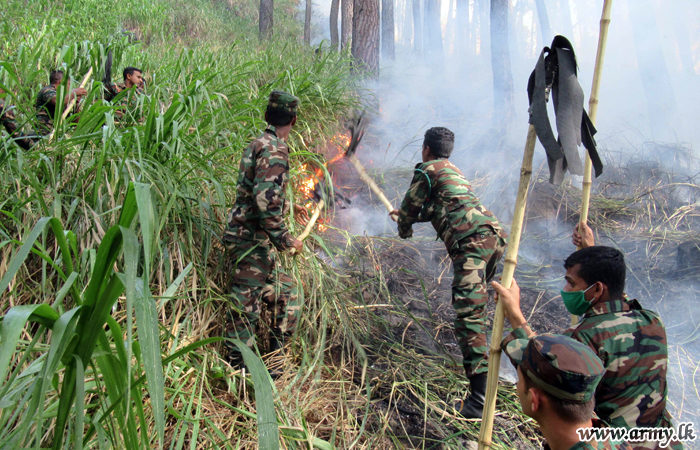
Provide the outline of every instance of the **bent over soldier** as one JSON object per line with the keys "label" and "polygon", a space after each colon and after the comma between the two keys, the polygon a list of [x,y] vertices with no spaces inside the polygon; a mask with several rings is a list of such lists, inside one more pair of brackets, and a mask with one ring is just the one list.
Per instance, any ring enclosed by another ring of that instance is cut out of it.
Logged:
{"label": "bent over soldier", "polygon": [[454,145],[454,134],[446,128],[434,127],[425,132],[422,153],[423,162],[416,165],[413,180],[399,210],[395,210],[392,215],[398,214],[398,233],[401,238],[409,238],[413,236],[412,224],[419,222],[431,222],[438,235],[444,242],[454,267],[454,278],[452,286],[452,303],[457,315],[455,323],[455,332],[463,357],[463,365],[473,393],[465,400],[458,400],[455,409],[467,418],[481,418],[485,397],[488,358],[485,331],[486,304],[488,300],[487,283],[492,279],[505,249],[507,236],[494,214],[485,208],[473,192],[468,181],[457,167],[449,161]]}
{"label": "bent over soldier", "polygon": [[[41,89],[38,94],[35,106],[37,122],[37,132],[42,135],[47,135],[51,133],[55,116],[57,89],[64,77],[64,71],[57,70],[50,73],[49,84]],[[70,78],[66,82],[66,95],[64,99],[64,106],[69,104],[75,95],[79,98],[85,96],[87,93],[86,89],[79,87],[71,90],[70,85]],[[73,112],[78,111],[77,103]]]}
{"label": "bent over soldier", "polygon": [[[284,222],[284,217],[289,211],[289,204],[284,197],[288,179],[289,163],[289,150],[285,142],[292,127],[296,122],[297,98],[285,92],[273,91],[270,96],[265,117],[268,125],[265,131],[246,148],[241,159],[237,184],[237,196],[229,215],[226,230],[223,238],[234,266],[231,287],[231,307],[227,318],[226,337],[237,338],[253,348],[257,328],[267,324],[261,324],[259,314],[263,303],[271,311],[270,350],[280,348],[295,329],[296,317],[299,307],[296,302],[297,294],[292,278],[279,267],[273,247],[279,252],[293,248],[298,252],[302,251],[303,243],[291,235]],[[227,341],[227,359],[235,369],[243,365],[242,354],[234,344]],[[295,214],[308,218],[308,214],[304,208],[295,204]]]}

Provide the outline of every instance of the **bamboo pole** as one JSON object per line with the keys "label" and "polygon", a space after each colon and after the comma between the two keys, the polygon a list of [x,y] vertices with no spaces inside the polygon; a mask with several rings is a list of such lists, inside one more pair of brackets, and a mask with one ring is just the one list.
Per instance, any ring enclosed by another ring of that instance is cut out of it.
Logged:
{"label": "bamboo pole", "polygon": [[[310,233],[318,219],[322,210],[325,208],[325,202],[322,198],[318,203],[311,217],[304,230],[297,238],[298,240],[303,241],[310,235]],[[290,251],[291,255],[296,255],[296,251],[293,247]]]}
{"label": "bamboo pole", "polygon": [[[62,114],[61,119],[62,117],[62,122],[65,121],[74,105],[76,104],[78,97],[77,95],[73,95],[73,97],[67,106]],[[91,67],[83,79],[78,88],[84,88],[87,83],[92,75],[94,69]],[[55,128],[51,132],[48,139],[51,140],[53,137],[55,132]]]}
{"label": "bamboo pole", "polygon": [[[349,155],[348,158],[354,166],[358,172],[361,178],[369,187],[372,192],[378,197],[385,207],[389,213],[395,210],[393,206],[386,196],[374,181],[366,172],[364,168],[360,162],[355,155]],[[391,217],[394,221],[398,220],[396,215],[391,215]]]}
{"label": "bamboo pole", "polygon": [[[520,179],[506,255],[501,284],[507,289],[511,287],[514,273],[516,267],[520,241],[524,219],[528,189],[532,173],[532,166],[535,146],[537,137],[534,125],[530,124],[528,131],[521,168]],[[478,450],[488,450],[492,444],[492,436],[498,385],[498,379],[501,355],[500,344],[502,339],[504,320],[504,314],[502,303],[498,302],[496,308],[491,338],[489,368],[483,418],[480,430]]]}
{"label": "bamboo pole", "polygon": [[[594,126],[596,123],[600,84],[605,56],[608,31],[611,18],[612,0],[604,0],[603,12],[600,23],[600,31],[591,92],[589,102],[589,117]],[[592,183],[592,162],[588,153],[586,151],[582,189],[582,201],[579,226],[579,233],[581,233],[582,228],[586,226],[589,213],[590,195]],[[578,322],[578,317],[572,314],[571,319],[572,326]]]}

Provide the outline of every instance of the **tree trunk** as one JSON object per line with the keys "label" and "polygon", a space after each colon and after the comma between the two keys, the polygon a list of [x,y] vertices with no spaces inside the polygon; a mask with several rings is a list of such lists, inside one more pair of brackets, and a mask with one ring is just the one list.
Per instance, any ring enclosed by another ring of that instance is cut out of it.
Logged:
{"label": "tree trunk", "polygon": [[340,0],[331,0],[330,21],[331,50],[336,51],[338,48],[339,39],[338,30],[339,3]]}
{"label": "tree trunk", "polygon": [[379,50],[380,38],[379,34],[380,24],[379,0],[355,0],[353,10],[353,23],[352,54],[357,63],[356,70],[366,72],[371,75],[377,75],[379,70]]}
{"label": "tree trunk", "polygon": [[416,55],[421,55],[423,50],[422,30],[421,11],[421,4],[420,0],[412,0],[413,11],[414,47],[414,51]]}
{"label": "tree trunk", "polygon": [[312,0],[306,0],[305,18],[304,33],[304,42],[306,45],[310,45],[311,35],[311,29],[312,7]]}
{"label": "tree trunk", "polygon": [[409,9],[412,5],[410,0],[404,0],[403,5],[403,20],[404,20],[402,36],[402,45],[410,45],[410,41],[412,34],[413,30],[412,21],[412,15],[409,11]]}
{"label": "tree trunk", "polygon": [[394,0],[382,0],[381,22],[382,30],[381,42],[382,48],[382,56],[389,60],[394,60],[395,56],[395,39],[394,32],[395,34],[394,21]]}
{"label": "tree trunk", "polygon": [[353,0],[341,0],[342,17],[341,40],[341,47],[344,51],[349,43],[352,34],[353,22]]}
{"label": "tree trunk", "polygon": [[469,18],[469,0],[457,0],[456,7],[456,25],[455,48],[457,53],[462,60],[468,57],[470,42],[469,27],[470,29]]}
{"label": "tree trunk", "polygon": [[259,19],[259,39],[262,40],[266,39],[272,36],[273,28],[273,20],[274,0],[260,0]]}
{"label": "tree trunk", "polygon": [[543,42],[543,46],[548,46],[551,42],[553,37],[551,31],[548,14],[545,2],[545,0],[535,0],[536,4],[539,22]]}
{"label": "tree trunk", "polygon": [[514,97],[509,48],[508,29],[509,0],[491,0],[490,17],[491,56],[494,88],[494,115],[497,126],[503,129],[510,121],[514,114]]}
{"label": "tree trunk", "polygon": [[[573,25],[571,14],[571,8],[569,0],[560,0],[560,8],[561,8],[563,32],[564,32],[566,37],[572,42],[574,42]],[[547,43],[544,44],[547,45]]]}
{"label": "tree trunk", "polygon": [[673,128],[676,114],[676,103],[673,88],[667,67],[662,46],[662,40],[656,23],[653,0],[634,0],[627,1],[633,32],[639,73],[642,83],[647,103],[652,132],[655,139],[664,139],[670,137],[668,132]]}
{"label": "tree trunk", "polygon": [[426,62],[434,67],[441,69],[444,63],[443,41],[440,18],[441,12],[441,0],[425,0],[425,9],[424,32],[425,39],[424,46]]}

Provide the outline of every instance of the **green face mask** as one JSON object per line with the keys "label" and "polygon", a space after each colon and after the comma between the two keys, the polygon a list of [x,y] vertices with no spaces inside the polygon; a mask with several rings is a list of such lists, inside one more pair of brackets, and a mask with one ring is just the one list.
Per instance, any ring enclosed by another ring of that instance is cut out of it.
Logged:
{"label": "green face mask", "polygon": [[585,290],[573,291],[567,291],[561,290],[561,295],[565,305],[566,309],[572,314],[577,315],[581,315],[585,313],[588,309],[590,307],[591,303],[585,300],[585,294],[589,289],[595,285],[594,283]]}

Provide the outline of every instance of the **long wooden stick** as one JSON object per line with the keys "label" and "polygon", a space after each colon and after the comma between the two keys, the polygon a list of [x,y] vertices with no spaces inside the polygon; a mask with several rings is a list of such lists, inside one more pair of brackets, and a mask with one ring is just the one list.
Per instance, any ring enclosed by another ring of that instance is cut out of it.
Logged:
{"label": "long wooden stick", "polygon": [[[303,241],[310,235],[310,233],[318,219],[322,210],[325,208],[325,202],[322,198],[317,204],[316,208],[313,213],[303,232],[296,239]],[[296,251],[293,247],[290,251],[291,255],[296,255]]]}
{"label": "long wooden stick", "polygon": [[[77,102],[78,96],[75,94],[65,109],[62,115],[62,121],[65,121],[69,114],[71,110]],[[78,88],[84,88],[87,83],[92,75],[94,69],[91,67],[83,79]],[[48,138],[50,141],[53,137],[55,132],[55,127],[51,132]]]}
{"label": "long wooden stick", "polygon": [[[605,0],[600,25],[600,31],[592,87],[589,102],[589,116],[594,126],[596,122],[600,84],[605,56],[607,39],[609,26],[611,19],[612,0]],[[590,198],[590,194],[592,182],[592,163],[587,151],[586,153],[584,172],[584,176],[582,190],[582,202],[580,218],[580,224],[585,225],[588,218]]]}
{"label": "long wooden stick", "polygon": [[[372,192],[378,197],[385,207],[390,214],[394,209],[391,203],[383,192],[374,181],[366,172],[364,168],[360,162],[355,155],[350,155],[348,158],[354,166],[358,172],[361,178],[369,187]],[[396,216],[392,215],[392,219],[396,221]]]}
{"label": "long wooden stick", "polygon": [[[606,47],[609,25],[611,21],[612,0],[605,0],[600,25],[600,31],[591,92],[589,102],[589,117],[594,126],[596,122],[597,112],[599,101],[599,92],[603,66],[605,57]],[[588,153],[586,151],[582,189],[582,201],[579,226],[579,233],[582,233],[582,229],[586,226],[589,213],[590,196],[592,183],[592,162]],[[571,315],[571,324],[574,325],[579,321],[577,315]]]}
{"label": "long wooden stick", "polygon": [[[537,137],[534,125],[530,124],[528,131],[521,168],[521,172],[511,229],[511,233],[509,238],[501,284],[507,289],[511,287],[514,273],[516,267],[520,241],[526,206],[527,195],[532,172],[532,167],[535,145]],[[482,424],[480,429],[478,450],[488,450],[492,444],[492,436],[497,394],[499,370],[501,355],[500,345],[503,333],[504,315],[502,303],[497,303],[493,325],[490,349],[490,356],[486,395]]]}

